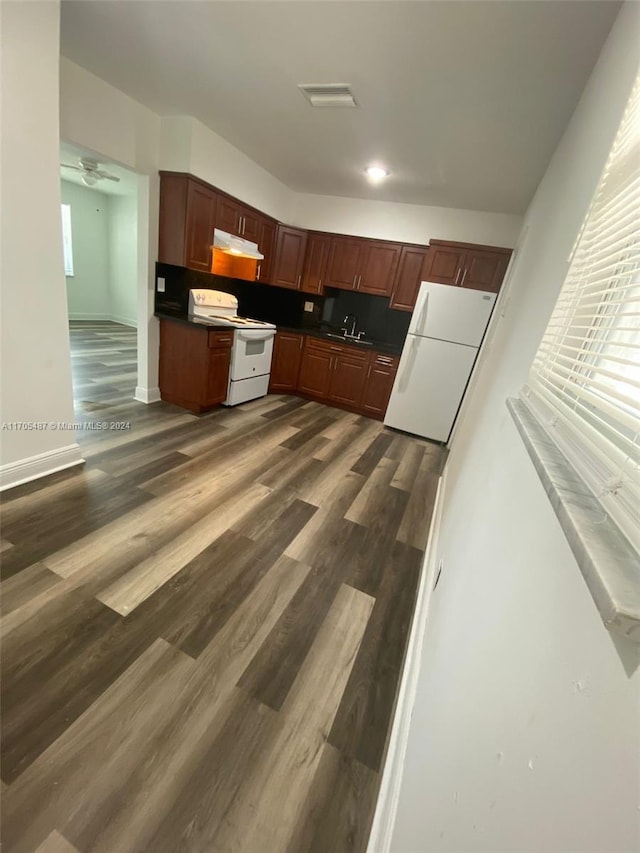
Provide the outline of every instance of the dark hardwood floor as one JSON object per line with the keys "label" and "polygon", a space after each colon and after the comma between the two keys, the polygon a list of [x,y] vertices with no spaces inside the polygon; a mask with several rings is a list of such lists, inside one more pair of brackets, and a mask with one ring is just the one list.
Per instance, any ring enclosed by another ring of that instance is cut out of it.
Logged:
{"label": "dark hardwood floor", "polygon": [[71,332],[77,422],[123,424],[123,429],[77,431],[87,465],[6,492],[2,508],[2,851],[149,853],[338,853],[366,849],[443,454],[441,447],[387,430],[381,423],[302,399],[274,396],[200,417],[161,402],[147,407],[132,400],[135,383],[135,331],[112,323],[72,323]]}

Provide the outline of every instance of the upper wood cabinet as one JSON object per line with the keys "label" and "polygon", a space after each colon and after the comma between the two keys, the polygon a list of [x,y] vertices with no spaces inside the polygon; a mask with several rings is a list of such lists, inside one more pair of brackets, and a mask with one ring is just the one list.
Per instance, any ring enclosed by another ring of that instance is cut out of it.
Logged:
{"label": "upper wood cabinet", "polygon": [[272,220],[261,218],[259,236],[257,241],[260,251],[264,256],[263,261],[258,261],[257,270],[257,281],[265,283],[269,283],[274,257],[276,227],[276,223]]}
{"label": "upper wood cabinet", "polygon": [[158,258],[160,262],[207,272],[211,265],[211,250],[217,205],[217,195],[214,190],[202,183],[185,175],[162,174],[160,186],[160,209]]}
{"label": "upper wood cabinet", "polygon": [[323,294],[323,284],[325,280],[331,240],[330,235],[320,233],[308,232],[305,261],[302,279],[301,291],[317,294]]}
{"label": "upper wood cabinet", "polygon": [[226,196],[220,194],[216,216],[216,227],[219,229],[259,244],[261,226],[263,218],[255,211]]}
{"label": "upper wood cabinet", "polygon": [[430,251],[426,248],[403,245],[390,299],[390,307],[398,310],[413,311],[421,281],[425,280],[424,267]]}
{"label": "upper wood cabinet", "polygon": [[361,253],[361,270],[357,288],[360,292],[384,296],[390,295],[401,253],[401,245],[368,240],[363,240],[363,247]]}
{"label": "upper wood cabinet", "polygon": [[273,264],[270,277],[270,284],[297,290],[301,289],[307,239],[307,231],[278,224],[276,232],[276,244]]}
{"label": "upper wood cabinet", "polygon": [[503,280],[511,253],[510,249],[444,241],[432,240],[430,244],[429,255],[425,270],[427,280],[435,282],[494,292],[498,291]]}
{"label": "upper wood cabinet", "polygon": [[326,285],[370,294],[386,296],[390,294],[400,254],[401,248],[399,244],[389,243],[361,238],[335,236],[331,238],[329,256],[326,275]]}

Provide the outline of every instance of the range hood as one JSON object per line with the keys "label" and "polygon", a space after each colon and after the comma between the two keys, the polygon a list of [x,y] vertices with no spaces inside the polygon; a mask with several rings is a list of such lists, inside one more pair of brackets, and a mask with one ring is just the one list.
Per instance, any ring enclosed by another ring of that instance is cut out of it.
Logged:
{"label": "range hood", "polygon": [[214,237],[213,248],[222,252],[241,258],[247,258],[255,260],[263,260],[264,256],[259,250],[257,244],[218,229],[214,229]]}

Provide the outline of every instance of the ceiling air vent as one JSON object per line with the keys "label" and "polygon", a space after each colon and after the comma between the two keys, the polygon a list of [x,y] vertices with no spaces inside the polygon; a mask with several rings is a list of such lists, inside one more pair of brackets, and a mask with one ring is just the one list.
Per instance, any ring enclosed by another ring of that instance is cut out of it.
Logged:
{"label": "ceiling air vent", "polygon": [[349,84],[299,84],[298,87],[309,101],[313,107],[356,107],[357,105],[351,92]]}

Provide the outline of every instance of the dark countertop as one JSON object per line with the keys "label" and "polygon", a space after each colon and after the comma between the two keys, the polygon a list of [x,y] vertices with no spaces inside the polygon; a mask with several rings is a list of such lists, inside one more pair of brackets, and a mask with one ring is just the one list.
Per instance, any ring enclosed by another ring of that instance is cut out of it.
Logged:
{"label": "dark countertop", "polygon": [[[402,345],[398,345],[379,341],[360,342],[347,340],[333,332],[319,328],[300,328],[278,325],[276,330],[310,336],[316,338],[325,339],[342,345],[351,346],[355,348],[385,353],[398,356],[402,353]],[[200,328],[219,329],[230,329],[227,325],[186,314],[182,312],[165,309],[155,311],[155,316],[161,318],[168,319],[188,325]]]}
{"label": "dark countertop", "polygon": [[278,325],[277,330],[282,331],[305,335],[316,338],[325,339],[343,345],[352,346],[358,349],[370,350],[400,356],[403,346],[390,343],[373,340],[366,340],[361,342],[344,339],[336,333],[319,328],[297,328]]}

